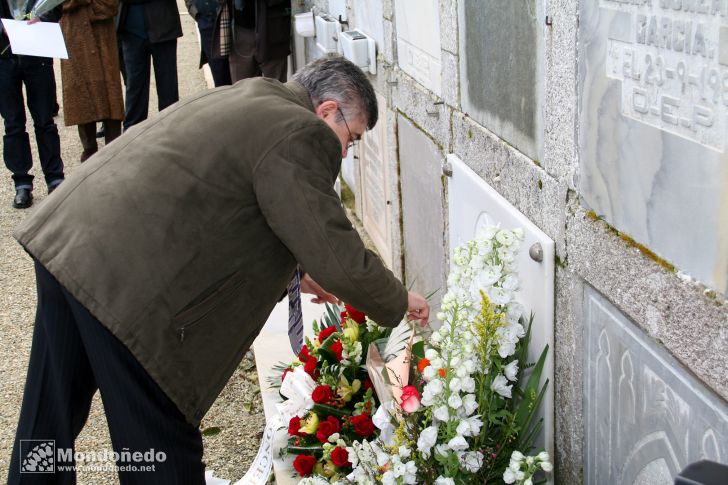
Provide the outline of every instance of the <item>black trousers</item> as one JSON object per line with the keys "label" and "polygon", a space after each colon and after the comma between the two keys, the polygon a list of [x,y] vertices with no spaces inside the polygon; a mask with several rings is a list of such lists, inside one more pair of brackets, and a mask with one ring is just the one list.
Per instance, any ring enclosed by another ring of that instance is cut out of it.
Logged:
{"label": "black trousers", "polygon": [[177,39],[155,43],[128,32],[124,32],[119,34],[124,59],[126,91],[124,130],[146,119],[148,115],[151,65],[153,62],[158,101],[158,110],[160,111],[179,100],[177,69]]}
{"label": "black trousers", "polygon": [[198,26],[202,49],[204,53],[212,75],[215,87],[232,84],[229,64],[227,57],[223,58],[218,58],[214,57],[213,46],[214,26],[202,28]]}
{"label": "black trousers", "polygon": [[[43,266],[36,262],[38,305],[30,359],[21,412],[11,459],[8,484],[76,484],[75,471],[64,468],[73,465],[74,442],[86,422],[94,392],[100,391],[109,426],[113,449],[118,455],[119,477],[121,485],[138,484],[201,485],[205,484],[201,434],[198,428],[186,422],[182,414],[151,378],[124,345],[80,304]],[[44,442],[52,440],[55,448],[54,472],[37,474],[39,453],[49,450]],[[115,463],[84,458],[84,465],[112,467]],[[87,450],[101,456],[115,458],[111,450]]]}
{"label": "black trousers", "polygon": [[3,153],[6,166],[11,172],[16,188],[33,188],[33,176],[28,173],[32,166],[32,160],[29,136],[26,130],[26,108],[23,93],[23,84],[27,95],[27,104],[33,120],[40,161],[46,183],[50,186],[60,183],[64,177],[58,129],[53,119],[56,104],[56,85],[54,76],[52,59],[32,56],[13,56],[0,59],[0,114],[4,120],[5,132],[3,139]]}

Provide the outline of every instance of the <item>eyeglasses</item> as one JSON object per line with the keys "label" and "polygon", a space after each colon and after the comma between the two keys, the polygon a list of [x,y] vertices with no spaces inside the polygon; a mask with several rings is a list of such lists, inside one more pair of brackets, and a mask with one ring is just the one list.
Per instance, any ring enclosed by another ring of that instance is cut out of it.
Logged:
{"label": "eyeglasses", "polygon": [[342,111],[338,106],[337,108],[345,124],[347,131],[349,135],[349,142],[347,146],[347,149],[354,147],[359,140],[354,138],[348,126],[348,124],[344,115]]}

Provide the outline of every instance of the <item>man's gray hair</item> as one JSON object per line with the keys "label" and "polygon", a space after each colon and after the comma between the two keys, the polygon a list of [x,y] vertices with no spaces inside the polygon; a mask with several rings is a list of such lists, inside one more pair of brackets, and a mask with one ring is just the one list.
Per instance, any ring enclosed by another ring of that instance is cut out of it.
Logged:
{"label": "man's gray hair", "polygon": [[306,88],[310,95],[315,108],[323,102],[329,100],[336,101],[340,108],[347,118],[365,116],[369,130],[374,127],[378,119],[378,105],[374,90],[369,80],[360,68],[340,55],[318,59],[301,68],[291,79],[301,84]]}

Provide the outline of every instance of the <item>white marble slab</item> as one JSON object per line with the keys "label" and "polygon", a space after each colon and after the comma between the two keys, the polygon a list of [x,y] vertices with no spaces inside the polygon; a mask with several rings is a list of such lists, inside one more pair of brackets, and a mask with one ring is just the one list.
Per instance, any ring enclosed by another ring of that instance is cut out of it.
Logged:
{"label": "white marble slab", "polygon": [[580,0],[578,104],[579,164],[579,187],[585,203],[608,222],[689,274],[722,292],[728,291],[728,156],[726,149],[728,118],[728,6],[725,2],[698,2],[688,11],[682,8],[683,2],[625,2],[613,0]]}
{"label": "white marble slab", "polygon": [[353,3],[354,18],[355,22],[354,27],[375,39],[378,49],[382,49],[384,41],[383,5],[382,0],[355,0]]}
{"label": "white marble slab", "polygon": [[593,288],[585,287],[585,403],[586,417],[585,483],[595,485],[609,483],[626,485],[671,484],[678,473],[690,463],[703,459],[728,463],[728,404],[715,396],[659,344],[645,335],[614,306]]}
{"label": "white marble slab", "polygon": [[396,0],[395,5],[395,23],[399,66],[419,82],[439,96],[441,92],[441,56],[440,41],[439,0]]}
{"label": "white marble slab", "polygon": [[[543,369],[542,382],[549,382],[539,414],[543,419],[543,430],[535,446],[546,449],[553,457],[554,409],[553,343],[554,327],[554,242],[471,169],[457,155],[449,154],[447,159],[452,168],[452,176],[448,178],[449,238],[449,250],[451,255],[455,247],[473,238],[479,227],[498,224],[504,228],[522,228],[525,234],[518,260],[521,288],[516,297],[525,307],[527,311],[534,314],[529,360],[535,363],[546,344],[550,349]],[[542,262],[536,261],[529,256],[529,249],[537,243],[541,246]]]}

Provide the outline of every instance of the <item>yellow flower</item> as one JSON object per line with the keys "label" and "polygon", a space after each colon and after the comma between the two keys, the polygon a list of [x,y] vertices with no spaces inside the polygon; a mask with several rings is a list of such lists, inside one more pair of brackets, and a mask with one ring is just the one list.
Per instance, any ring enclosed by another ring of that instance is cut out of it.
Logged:
{"label": "yellow flower", "polygon": [[346,320],[343,331],[344,336],[348,338],[352,342],[358,341],[360,331],[359,330],[359,324],[350,318]]}
{"label": "yellow flower", "polygon": [[300,427],[300,431],[304,433],[312,435],[316,433],[319,425],[319,418],[315,412],[311,412],[305,420],[304,425]]}
{"label": "yellow flower", "polygon": [[346,377],[343,374],[340,378],[337,389],[337,393],[343,401],[348,402],[352,399],[353,395],[359,391],[361,387],[361,381],[358,379],[354,379],[350,385]]}

